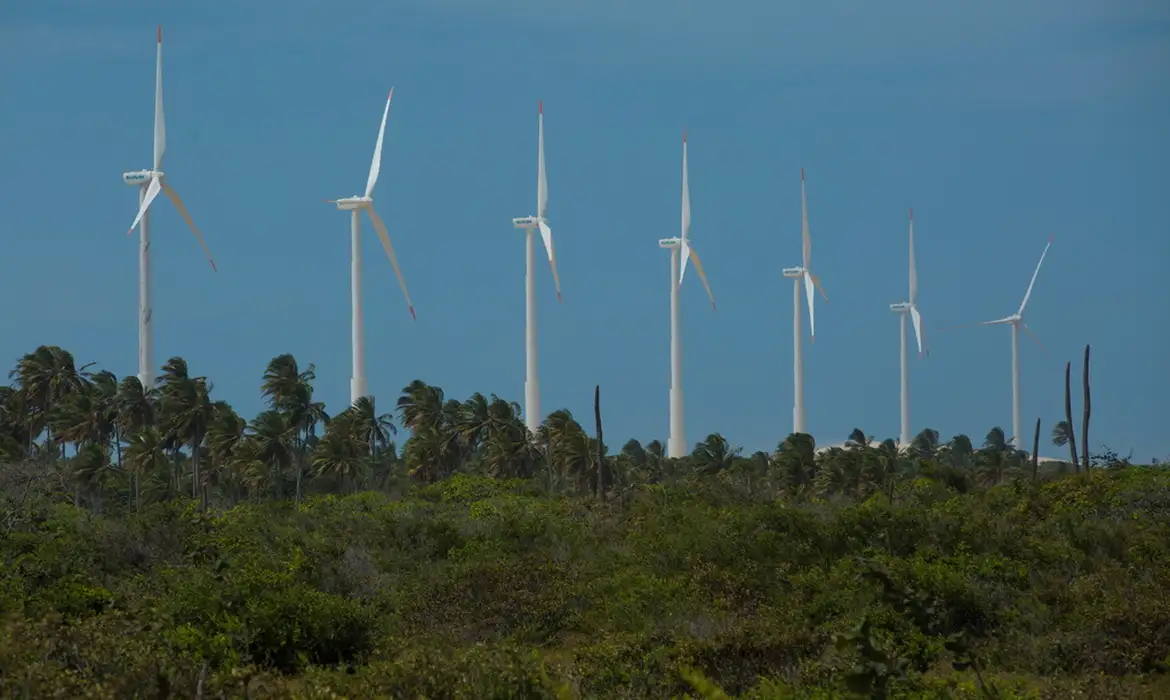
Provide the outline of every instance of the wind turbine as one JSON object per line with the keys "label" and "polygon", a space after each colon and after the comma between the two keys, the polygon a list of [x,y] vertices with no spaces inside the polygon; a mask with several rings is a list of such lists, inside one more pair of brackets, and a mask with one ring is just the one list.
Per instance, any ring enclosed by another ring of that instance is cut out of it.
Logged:
{"label": "wind turbine", "polygon": [[138,325],[138,378],[145,389],[150,389],[154,384],[154,369],[151,288],[149,208],[161,190],[167,195],[196,236],[215,272],[216,267],[205,242],[178,194],[167,182],[161,168],[166,145],[166,134],[162,95],[162,38],[160,25],[157,30],[156,80],[153,149],[153,165],[151,169],[123,173],[123,180],[126,184],[138,187],[140,204],[137,214],[127,233],[132,233],[135,227],[139,227],[139,302]]}
{"label": "wind turbine", "polygon": [[1037,264],[1020,306],[1014,314],[1006,317],[971,325],[992,325],[1009,324],[1011,328],[1012,372],[1012,435],[1010,442],[1017,449],[1021,449],[1021,431],[1020,392],[1019,331],[1021,327],[1029,333],[1037,343],[1043,347],[1038,338],[1031,330],[1023,320],[1023,314],[1030,297],[1041,266],[1054,238],[1052,235],[1048,241]]}
{"label": "wind turbine", "polygon": [[916,305],[917,291],[917,281],[914,246],[913,209],[909,211],[909,301],[890,305],[891,310],[900,315],[900,338],[901,342],[900,355],[901,384],[900,445],[904,449],[910,445],[911,441],[909,402],[909,365],[907,343],[907,316],[911,318],[920,357],[923,353],[921,316]]}
{"label": "wind turbine", "polygon": [[803,167],[801,173],[802,235],[802,266],[783,269],[783,276],[794,279],[793,316],[794,342],[794,390],[793,433],[807,433],[804,400],[801,313],[801,289],[803,285],[808,308],[810,328],[810,342],[815,340],[814,294],[813,289],[814,285],[821,293],[827,304],[828,300],[818,278],[811,270],[811,245],[808,222],[805,188],[805,175]]}
{"label": "wind turbine", "polygon": [[679,290],[684,276],[688,259],[692,260],[715,310],[715,301],[698,256],[690,243],[689,232],[691,217],[687,165],[687,137],[684,129],[683,138],[681,236],[674,238],[659,239],[659,247],[671,250],[670,265],[670,331],[671,380],[669,409],[670,415],[670,433],[668,441],[668,458],[680,458],[688,454],[685,433],[680,326]]}
{"label": "wind turbine", "polygon": [[383,113],[364,195],[324,201],[336,204],[338,210],[351,212],[351,294],[352,316],[351,322],[352,374],[350,384],[351,404],[368,394],[364,359],[365,355],[361,284],[362,279],[360,221],[361,210],[365,210],[370,218],[397,277],[413,320],[417,318],[410,297],[385,225],[374,209],[372,194],[379,174],[385,127],[393,94],[391,87]]}
{"label": "wind turbine", "polygon": [[556,290],[558,302],[562,301],[551,228],[546,217],[548,194],[544,155],[543,124],[543,107],[541,99],[538,103],[538,160],[537,215],[513,218],[514,227],[525,232],[526,267],[525,282],[525,302],[526,316],[525,339],[526,361],[525,398],[524,414],[526,427],[534,435],[539,428],[543,417],[540,410],[536,309],[534,270],[534,231],[539,230],[548,256]]}

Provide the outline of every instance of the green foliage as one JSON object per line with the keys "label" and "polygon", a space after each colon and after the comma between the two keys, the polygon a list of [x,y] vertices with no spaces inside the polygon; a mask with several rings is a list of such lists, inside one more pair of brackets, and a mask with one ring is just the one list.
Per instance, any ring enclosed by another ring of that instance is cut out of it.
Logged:
{"label": "green foliage", "polygon": [[374,493],[311,497],[298,508],[281,502],[242,504],[222,513],[199,513],[197,502],[173,502],[116,517],[93,517],[66,505],[47,507],[0,540],[0,584],[8,612],[0,626],[0,695],[128,698],[161,694],[192,698],[201,682],[206,696],[293,697],[609,698],[662,697],[829,698],[852,692],[868,697],[1047,698],[1108,691],[1111,697],[1156,697],[1166,690],[1170,654],[1170,507],[1170,476],[1160,470],[1131,468],[1064,477],[1033,489],[1008,486],[963,494],[905,484],[893,503],[879,494],[860,503],[731,500],[714,482],[640,489],[622,503],[605,504],[542,492],[528,483],[462,476],[423,487],[402,499]]}
{"label": "green foliage", "polygon": [[[263,378],[267,410],[250,422],[210,396],[211,385],[173,357],[155,388],[82,369],[60,348],[40,348],[24,358],[0,396],[0,696],[26,698],[679,698],[827,699],[854,696],[889,698],[1170,698],[1170,472],[1104,458],[1107,469],[1048,469],[1035,482],[1017,478],[1025,458],[994,428],[978,450],[964,435],[943,444],[937,432],[925,429],[905,451],[855,430],[844,447],[817,451],[810,435],[788,435],[775,452],[746,456],[715,433],[684,459],[666,459],[661,443],[629,441],[612,456],[564,410],[552,413],[535,436],[526,431],[514,403],[477,394],[462,403],[419,381],[405,387],[396,409],[410,435],[398,451],[393,424],[366,398],[329,419],[312,396],[312,373],[286,354],[272,360]],[[606,473],[606,493],[595,492],[597,473]]]}

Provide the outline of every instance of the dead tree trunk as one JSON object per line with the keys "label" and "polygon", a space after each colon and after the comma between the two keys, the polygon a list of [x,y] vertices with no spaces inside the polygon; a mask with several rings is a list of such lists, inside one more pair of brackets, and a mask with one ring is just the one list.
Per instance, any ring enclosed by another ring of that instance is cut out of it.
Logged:
{"label": "dead tree trunk", "polygon": [[1089,427],[1091,411],[1090,368],[1090,344],[1085,347],[1083,371],[1083,413],[1082,436],[1082,453],[1084,468],[1087,472],[1091,465],[1089,435]]}
{"label": "dead tree trunk", "polygon": [[1079,472],[1080,468],[1076,445],[1075,430],[1072,415],[1071,393],[1070,386],[1071,362],[1066,362],[1066,367],[1064,384],[1065,392],[1065,405],[1066,423],[1068,430],[1068,443],[1070,451],[1071,461],[1074,471]]}
{"label": "dead tree trunk", "polygon": [[1038,453],[1040,440],[1041,420],[1038,416],[1036,423],[1034,438],[1034,443],[1032,457],[1032,481],[1034,485],[1037,481],[1038,471],[1038,461],[1039,457]]}
{"label": "dead tree trunk", "polygon": [[605,464],[602,423],[600,405],[600,386],[595,384],[594,411],[596,430],[596,457],[595,496],[604,502],[606,494]]}

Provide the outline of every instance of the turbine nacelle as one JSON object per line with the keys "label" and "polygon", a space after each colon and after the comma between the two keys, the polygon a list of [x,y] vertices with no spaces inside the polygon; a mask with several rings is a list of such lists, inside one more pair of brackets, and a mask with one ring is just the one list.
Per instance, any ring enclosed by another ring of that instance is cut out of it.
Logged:
{"label": "turbine nacelle", "polygon": [[373,201],[372,197],[354,196],[331,201],[337,205],[338,210],[345,211],[351,211],[361,209],[372,205]]}
{"label": "turbine nacelle", "polygon": [[796,267],[794,268],[786,268],[782,270],[783,276],[787,278],[799,278],[803,277],[805,271],[803,267]]}
{"label": "turbine nacelle", "polygon": [[513,218],[513,224],[515,228],[525,230],[538,228],[541,220],[540,217],[534,216],[521,217]]}
{"label": "turbine nacelle", "polygon": [[154,177],[161,179],[165,174],[161,171],[148,170],[150,169],[123,173],[122,177],[125,183],[132,186],[140,186],[148,183]]}
{"label": "turbine nacelle", "polygon": [[682,244],[682,239],[678,237],[660,239],[658,242],[660,248],[668,249],[679,248]]}
{"label": "turbine nacelle", "polygon": [[890,304],[891,311],[898,313],[907,313],[911,310],[911,305],[907,302],[899,302],[901,303]]}

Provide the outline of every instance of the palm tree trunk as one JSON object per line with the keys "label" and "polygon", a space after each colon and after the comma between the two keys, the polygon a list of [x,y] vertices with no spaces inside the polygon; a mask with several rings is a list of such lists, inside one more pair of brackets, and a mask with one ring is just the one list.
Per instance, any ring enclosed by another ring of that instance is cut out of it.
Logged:
{"label": "palm tree trunk", "polygon": [[600,390],[599,385],[595,385],[594,406],[594,411],[596,430],[596,458],[597,462],[595,480],[595,493],[597,498],[603,502],[605,499],[605,467],[603,437],[602,423],[600,405]]}
{"label": "palm tree trunk", "polygon": [[1071,461],[1075,472],[1080,472],[1080,465],[1077,452],[1074,425],[1072,415],[1071,395],[1070,386],[1071,362],[1066,362],[1066,367],[1064,384],[1065,394],[1065,407],[1066,423],[1068,430],[1068,443],[1070,451]]}
{"label": "palm tree trunk", "polygon": [[1082,449],[1085,471],[1089,470],[1091,464],[1091,460],[1089,452],[1089,425],[1091,413],[1091,396],[1089,376],[1090,376],[1090,346],[1087,343],[1084,354],[1083,377],[1083,412],[1082,435]]}
{"label": "palm tree trunk", "polygon": [[1041,419],[1037,417],[1034,439],[1034,447],[1032,457],[1032,481],[1034,485],[1037,480],[1039,455],[1038,454],[1040,437],[1041,423]]}
{"label": "palm tree trunk", "polygon": [[295,502],[298,506],[301,501],[303,468],[302,461],[304,450],[305,439],[300,430],[297,430],[297,443],[295,447],[294,463],[296,471]]}
{"label": "palm tree trunk", "polygon": [[123,470],[123,461],[120,430],[115,423],[114,432],[114,439],[117,465],[119,470]]}

